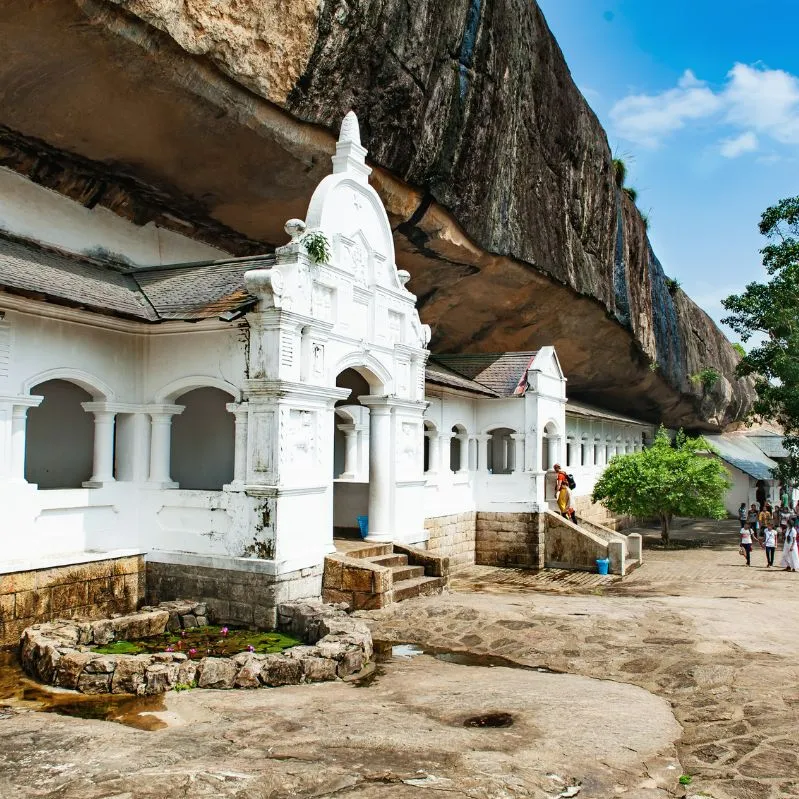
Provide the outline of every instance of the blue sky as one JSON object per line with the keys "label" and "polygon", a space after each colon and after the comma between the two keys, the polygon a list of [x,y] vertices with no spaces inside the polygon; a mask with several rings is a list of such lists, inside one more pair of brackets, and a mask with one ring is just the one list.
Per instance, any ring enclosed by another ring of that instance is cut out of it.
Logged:
{"label": "blue sky", "polygon": [[638,190],[638,206],[651,216],[650,238],[667,274],[678,279],[687,293],[717,321],[725,315],[719,300],[764,275],[758,250],[766,243],[756,228],[763,209],[784,197],[799,195],[799,46],[795,35],[799,27],[799,0],[539,0],[539,4],[563,52],[575,81],[604,126],[612,149],[626,159],[629,184]]}

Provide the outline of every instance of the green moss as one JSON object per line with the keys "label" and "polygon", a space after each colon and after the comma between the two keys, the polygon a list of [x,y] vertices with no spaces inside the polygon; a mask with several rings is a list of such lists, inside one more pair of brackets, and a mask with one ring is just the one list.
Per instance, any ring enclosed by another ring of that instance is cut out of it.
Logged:
{"label": "green moss", "polygon": [[[209,625],[204,627],[191,628],[175,633],[170,632],[162,635],[133,641],[120,640],[105,645],[94,647],[93,651],[102,654],[144,654],[168,651],[181,652],[193,660],[208,656],[227,656],[246,651],[251,647],[253,652],[261,654],[279,653],[302,642],[281,633],[269,631],[254,631]],[[227,633],[223,633],[223,629],[227,629]]]}

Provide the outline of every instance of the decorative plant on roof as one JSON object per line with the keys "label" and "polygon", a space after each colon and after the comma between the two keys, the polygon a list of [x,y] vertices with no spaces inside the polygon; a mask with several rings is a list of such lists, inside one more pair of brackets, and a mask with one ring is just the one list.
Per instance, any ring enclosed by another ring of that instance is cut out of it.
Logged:
{"label": "decorative plant on roof", "polygon": [[330,246],[327,238],[322,231],[315,230],[307,233],[300,240],[314,263],[329,263],[331,257]]}
{"label": "decorative plant on roof", "polygon": [[686,516],[721,519],[725,517],[724,495],[729,487],[726,470],[718,458],[706,456],[713,448],[702,438],[690,438],[680,431],[672,442],[662,426],[651,447],[637,453],[614,456],[593,489],[593,502],[601,502],[613,512],[647,518],[658,517],[661,523],[661,537],[668,543],[670,526],[673,516]]}

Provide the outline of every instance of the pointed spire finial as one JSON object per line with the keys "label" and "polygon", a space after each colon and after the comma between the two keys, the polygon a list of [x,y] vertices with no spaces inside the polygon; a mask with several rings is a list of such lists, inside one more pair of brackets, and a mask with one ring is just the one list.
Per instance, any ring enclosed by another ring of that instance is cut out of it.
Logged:
{"label": "pointed spire finial", "polygon": [[339,139],[338,141],[342,143],[349,142],[356,144],[360,146],[361,144],[359,125],[357,117],[354,111],[350,110],[345,116],[342,122]]}
{"label": "pointed spire finial", "polygon": [[345,116],[341,125],[339,138],[336,145],[336,153],[333,157],[333,174],[348,173],[358,181],[366,183],[371,170],[365,163],[367,151],[361,144],[359,124],[356,114],[351,110]]}

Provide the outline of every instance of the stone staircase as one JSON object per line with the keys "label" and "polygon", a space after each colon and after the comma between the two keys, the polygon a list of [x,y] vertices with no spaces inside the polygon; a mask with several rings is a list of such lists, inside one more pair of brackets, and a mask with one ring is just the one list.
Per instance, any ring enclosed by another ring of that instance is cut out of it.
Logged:
{"label": "stone staircase", "polygon": [[391,543],[373,544],[366,542],[336,541],[337,552],[326,557],[323,580],[323,599],[327,602],[347,602],[352,609],[374,609],[415,597],[441,593],[449,583],[449,567],[448,558],[433,555],[423,550]]}

